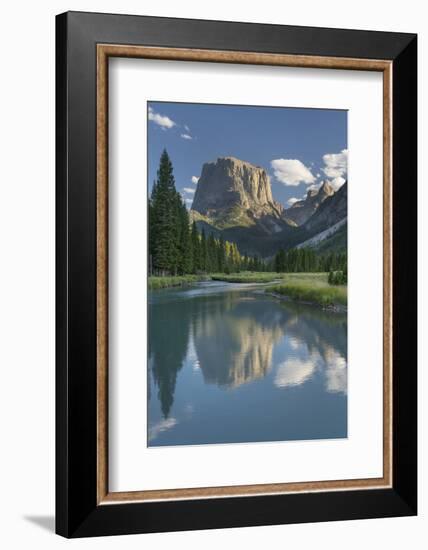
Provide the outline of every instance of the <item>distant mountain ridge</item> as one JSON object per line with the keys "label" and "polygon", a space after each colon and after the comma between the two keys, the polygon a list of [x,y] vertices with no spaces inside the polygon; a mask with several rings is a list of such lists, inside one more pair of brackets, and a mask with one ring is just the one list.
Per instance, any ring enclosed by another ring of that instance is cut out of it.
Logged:
{"label": "distant mountain ridge", "polygon": [[309,189],[305,199],[296,202],[289,208],[285,212],[287,218],[292,220],[299,226],[304,224],[318,208],[323,201],[334,194],[333,186],[326,179],[319,189]]}
{"label": "distant mountain ridge", "polygon": [[328,227],[332,226],[347,216],[347,180],[339,189],[338,191],[324,200],[310,218],[305,222],[304,227],[309,231],[321,231]]}

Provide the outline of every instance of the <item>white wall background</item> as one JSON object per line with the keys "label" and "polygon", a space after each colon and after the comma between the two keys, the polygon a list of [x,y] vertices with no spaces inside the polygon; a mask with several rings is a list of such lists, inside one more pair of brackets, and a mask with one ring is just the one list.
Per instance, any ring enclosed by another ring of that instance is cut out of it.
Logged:
{"label": "white wall background", "polygon": [[[0,114],[0,362],[2,377],[0,385],[0,546],[9,549],[32,547],[58,548],[70,543],[76,548],[135,548],[147,545],[154,549],[164,548],[209,549],[239,545],[248,549],[264,547],[355,549],[380,545],[391,550],[405,547],[426,548],[428,484],[424,468],[420,472],[420,516],[416,518],[313,524],[80,540],[70,542],[53,535],[54,489],[54,15],[63,11],[77,10],[319,26],[411,32],[419,32],[420,88],[425,84],[428,24],[424,18],[424,4],[418,0],[404,2],[363,0],[348,2],[337,0],[286,2],[271,0],[255,3],[242,0],[206,2],[195,0],[120,1],[106,0],[41,2],[8,2],[3,5],[0,21],[1,61]],[[428,209],[427,194],[422,185],[425,174],[422,156],[426,125],[426,107],[420,102],[420,151],[419,194],[420,230],[425,234],[427,226],[421,215]],[[426,463],[426,407],[427,377],[420,368],[420,464]],[[426,357],[426,346],[423,340],[422,312],[427,306],[425,292],[420,289],[420,364]],[[427,276],[422,257],[420,263],[420,280]],[[426,242],[422,234],[418,244],[421,254]]]}

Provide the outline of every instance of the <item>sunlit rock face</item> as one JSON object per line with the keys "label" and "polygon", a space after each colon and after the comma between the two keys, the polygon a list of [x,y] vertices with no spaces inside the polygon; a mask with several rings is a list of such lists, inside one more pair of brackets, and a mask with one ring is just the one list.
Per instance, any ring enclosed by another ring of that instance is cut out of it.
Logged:
{"label": "sunlit rock face", "polygon": [[271,189],[270,179],[265,170],[262,168],[233,157],[222,157],[213,162],[203,164],[201,176],[198,183],[193,203],[192,209],[205,216],[216,217],[220,214],[235,207],[250,211],[255,216],[270,214],[280,217],[283,210],[283,206],[273,199]]}

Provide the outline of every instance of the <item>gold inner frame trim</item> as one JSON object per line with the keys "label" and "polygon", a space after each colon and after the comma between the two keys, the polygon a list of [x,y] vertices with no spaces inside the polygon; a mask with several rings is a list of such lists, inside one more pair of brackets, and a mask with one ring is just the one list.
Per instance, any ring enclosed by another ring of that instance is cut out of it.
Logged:
{"label": "gold inner frame trim", "polygon": [[[195,49],[98,44],[97,49],[97,243],[97,454],[97,503],[102,506],[111,503],[231,497],[287,493],[385,488],[392,486],[392,416],[393,412],[392,395],[392,62],[383,60],[370,60],[355,58],[346,58]],[[383,73],[383,476],[378,478],[263,484],[233,486],[118,492],[109,492],[108,483],[108,61],[109,57],[126,57],[152,59],[281,66],[292,67],[376,71]]]}

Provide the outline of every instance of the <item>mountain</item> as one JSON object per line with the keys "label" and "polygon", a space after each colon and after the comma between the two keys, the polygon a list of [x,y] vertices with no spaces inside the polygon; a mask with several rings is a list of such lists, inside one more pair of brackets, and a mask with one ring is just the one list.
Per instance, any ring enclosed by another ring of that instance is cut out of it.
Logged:
{"label": "mountain", "polygon": [[303,226],[307,231],[313,234],[320,232],[336,224],[347,217],[347,181],[339,189],[337,192],[325,199],[311,217],[307,220]]}
{"label": "mountain", "polygon": [[287,222],[283,206],[272,198],[270,178],[264,169],[233,157],[222,157],[213,162],[203,164],[201,176],[198,182],[192,206],[195,219],[205,221],[220,229],[241,226],[249,227],[256,225],[267,234],[278,232],[288,223],[294,226],[294,222]]}
{"label": "mountain", "polygon": [[271,188],[270,178],[263,168],[233,157],[220,157],[215,161],[204,164],[197,186],[190,214],[191,219],[197,223],[199,230],[203,230],[208,234],[213,233],[218,238],[221,234],[225,240],[236,242],[241,253],[264,255],[266,245],[272,236],[286,232],[296,227],[296,223],[288,219],[282,205],[273,198]]}
{"label": "mountain", "polygon": [[[324,232],[316,241],[317,245],[328,237],[333,237],[335,232],[343,225],[337,223],[346,218],[347,202],[347,186],[346,182],[336,194],[329,182],[324,182],[318,191],[309,191],[305,200],[300,201],[300,205],[286,209],[272,197],[270,177],[263,168],[233,157],[220,157],[215,162],[204,163],[197,186],[190,214],[191,220],[196,222],[199,231],[204,230],[207,235],[212,234],[217,238],[222,237],[226,240],[237,244],[241,254],[258,255],[264,257],[271,257],[281,248],[285,249],[297,246]],[[341,237],[341,245],[345,241]]]}
{"label": "mountain", "polygon": [[305,199],[296,202],[284,212],[287,218],[295,222],[299,226],[303,225],[315,212],[323,201],[334,194],[334,190],[331,184],[326,179],[319,189],[309,189]]}
{"label": "mountain", "polygon": [[344,252],[347,248],[347,181],[339,190],[324,201],[313,214],[301,227],[302,234],[306,234],[308,238],[298,244],[297,248],[309,247],[314,249],[321,253],[334,252]]}

